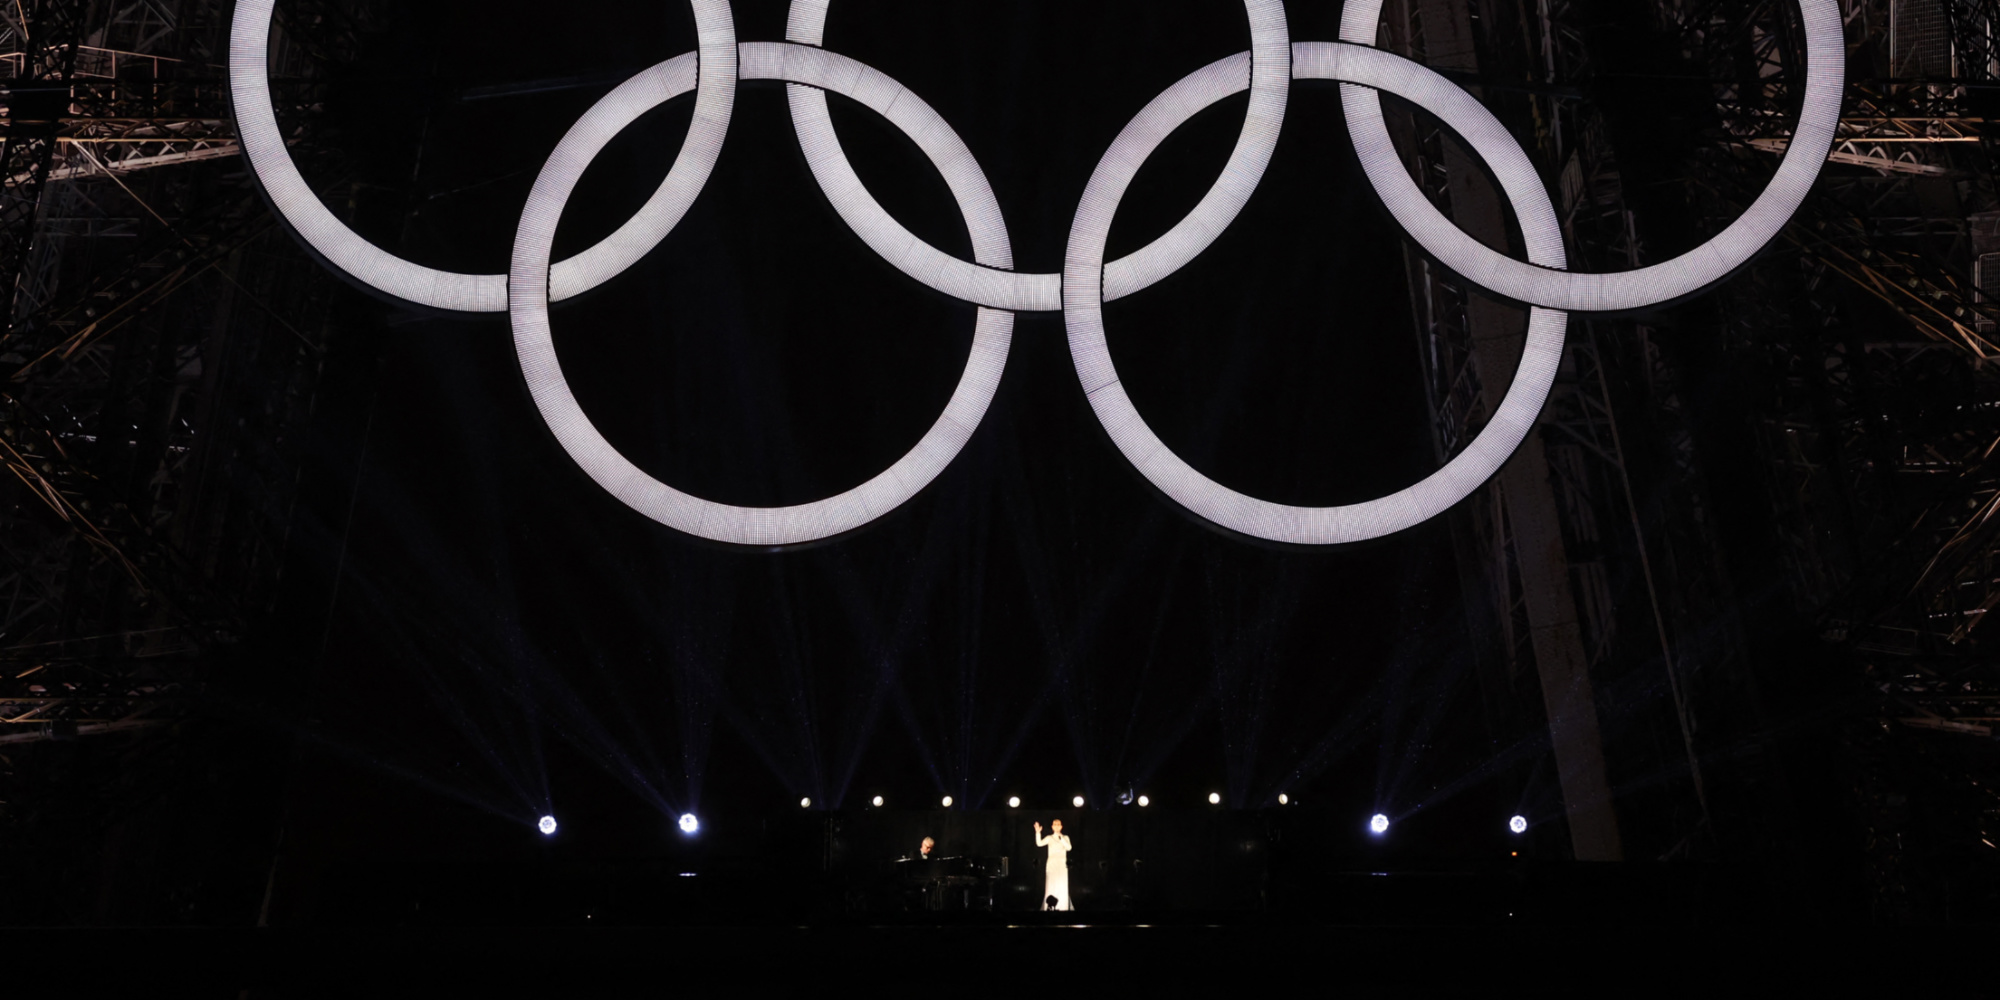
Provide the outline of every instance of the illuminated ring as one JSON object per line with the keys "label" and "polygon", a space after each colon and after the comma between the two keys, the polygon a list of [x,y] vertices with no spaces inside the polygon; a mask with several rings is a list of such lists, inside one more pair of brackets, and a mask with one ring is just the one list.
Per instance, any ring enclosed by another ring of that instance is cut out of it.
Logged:
{"label": "illuminated ring", "polygon": [[[508,308],[507,275],[464,275],[420,266],[377,248],[336,218],[301,177],[276,122],[269,85],[268,58],[275,0],[239,0],[232,17],[229,66],[230,91],[242,150],[275,208],[316,252],[335,267],[364,284],[396,298],[437,309],[472,312],[501,312]],[[691,0],[700,49],[649,69],[623,86],[681,93],[698,89],[693,121],[674,165],[651,199],[616,232],[585,252],[555,265],[549,278],[551,297],[559,301],[592,289],[629,268],[667,236],[705,184],[722,146],[735,98],[737,52],[729,0]]]}
{"label": "illuminated ring", "polygon": [[[1281,0],[1245,0],[1252,42],[1251,59],[1220,61],[1180,81],[1160,99],[1208,105],[1216,92],[1235,93],[1251,82],[1252,103],[1233,151],[1214,185],[1188,216],[1153,243],[1105,267],[1105,301],[1121,298],[1166,278],[1202,252],[1232,223],[1264,174],[1274,147],[1288,96],[1289,34]],[[1013,273],[1011,257],[998,258],[975,245],[975,256],[983,267],[937,249],[911,233],[885,211],[862,184],[842,148],[828,111],[824,90],[793,85],[788,95],[795,129],[814,176],[840,216],[871,249],[907,275],[944,294],[981,305],[1017,311],[1053,311],[1062,308],[1062,275]],[[992,199],[984,173],[944,120],[875,71],[857,63],[856,97],[903,128],[938,165],[961,204],[975,194]],[[793,0],[788,13],[787,40],[816,47],[821,46],[830,0]],[[1262,86],[1248,79],[1253,66],[1264,76]]]}
{"label": "illuminated ring", "polygon": [[[604,98],[564,137],[537,178],[517,232],[508,286],[515,344],[522,371],[538,410],[561,445],[593,480],[630,507],[667,526],[711,540],[753,546],[778,546],[813,541],[855,529],[889,512],[922,490],[953,460],[982,420],[998,385],[1010,346],[1014,318],[1011,312],[980,308],[967,365],[944,413],[910,452],[868,482],[830,498],[791,507],[767,508],[733,506],[690,496],[647,475],[607,442],[582,411],[560,370],[549,322],[548,276],[554,231],[580,175],[613,137],[640,115],[683,91],[626,85]],[[860,64],[820,49],[783,43],[744,43],[741,47],[743,78],[781,80],[825,87],[867,103],[858,88]],[[1009,243],[996,205],[961,204],[961,211],[986,264],[1005,257]]]}
{"label": "illuminated ring", "polygon": [[[1455,505],[1497,472],[1532,428],[1550,390],[1560,362],[1567,323],[1565,312],[1533,308],[1520,368],[1493,418],[1467,448],[1433,475],[1398,493],[1360,504],[1318,508],[1276,504],[1233,491],[1196,471],[1161,442],[1137,411],[1117,376],[1106,339],[1100,290],[1103,253],[1113,217],[1134,174],[1164,139],[1205,105],[1155,99],[1127,125],[1101,159],[1086,188],[1070,233],[1064,276],[1064,312],[1073,361],[1087,398],[1115,445],[1149,481],[1187,509],[1225,528],[1270,541],[1314,545],[1356,542],[1407,529]],[[1294,78],[1337,80],[1393,92],[1436,115],[1494,167],[1522,224],[1534,263],[1551,268],[1565,267],[1560,228],[1546,192],[1535,179],[1525,153],[1495,117],[1467,93],[1422,66],[1380,50],[1336,43],[1295,43],[1291,68]],[[1212,94],[1211,103],[1232,91]]]}
{"label": "illuminated ring", "polygon": [[[1664,303],[1695,292],[1729,275],[1761,251],[1802,206],[1829,155],[1839,120],[1844,82],[1844,35],[1838,0],[1798,0],[1805,30],[1807,54],[1805,94],[1800,119],[1779,168],[1768,187],[1736,221],[1707,243],[1677,258],[1633,271],[1607,274],[1582,274],[1551,271],[1512,259],[1481,244],[1444,217],[1415,184],[1392,146],[1375,91],[1359,86],[1341,87],[1353,144],[1378,195],[1412,238],[1441,263],[1475,284],[1519,302],[1577,311],[1618,311]],[[1383,0],[1348,0],[1341,28],[1342,41],[1370,46],[1375,40]],[[1441,79],[1406,97],[1421,107],[1445,88],[1460,88]],[[1521,181],[1540,185],[1539,177],[1529,166]]]}

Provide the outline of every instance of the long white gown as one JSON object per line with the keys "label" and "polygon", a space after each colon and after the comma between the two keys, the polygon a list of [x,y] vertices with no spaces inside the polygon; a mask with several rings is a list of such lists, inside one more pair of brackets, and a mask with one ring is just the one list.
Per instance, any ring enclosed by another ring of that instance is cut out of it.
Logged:
{"label": "long white gown", "polygon": [[1066,856],[1072,846],[1068,835],[1053,833],[1046,835],[1037,830],[1036,846],[1048,848],[1045,879],[1044,906],[1048,897],[1054,897],[1058,901],[1056,909],[1064,911],[1072,910],[1069,892]]}

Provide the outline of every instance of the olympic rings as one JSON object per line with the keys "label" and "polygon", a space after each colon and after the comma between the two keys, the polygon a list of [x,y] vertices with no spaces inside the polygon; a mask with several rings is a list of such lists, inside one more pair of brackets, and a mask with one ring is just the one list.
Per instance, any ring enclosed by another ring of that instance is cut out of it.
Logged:
{"label": "olympic rings", "polygon": [[[439,309],[510,313],[524,378],[551,432],[585,472],[622,502],[675,530],[737,545],[778,546],[826,538],[868,524],[920,492],[954,459],[986,413],[1005,367],[1015,312],[1062,310],[1079,382],[1116,447],[1161,491],[1213,523],[1260,539],[1315,546],[1361,541],[1409,528],[1453,506],[1498,471],[1534,426],[1560,364],[1569,311],[1616,311],[1670,302],[1717,282],[1758,253],[1801,206],[1831,148],[1845,71],[1838,0],[1798,0],[1808,40],[1805,99],[1800,121],[1776,177],[1743,216],[1707,244],[1673,260],[1617,275],[1568,272],[1560,222],[1536,168],[1505,128],[1472,95],[1421,65],[1372,47],[1382,0],[1348,0],[1339,42],[1290,42],[1281,0],[1245,0],[1253,47],[1190,73],[1142,109],[1107,149],[1079,201],[1061,274],[1016,273],[1002,211],[983,169],[948,123],[917,96],[873,68],[819,48],[831,0],[793,0],[784,43],[736,42],[728,0],[692,0],[700,48],[640,73],[602,99],[566,135],[541,171],[522,215],[509,274],[472,276],[427,269],[375,248],[334,218],[300,178],[275,123],[266,68],[274,0],[240,0],[232,24],[230,78],[243,150],[274,206],[313,250],[346,274],[390,296]],[[782,509],[737,507],[692,497],[648,476],[614,450],[584,415],[560,372],[549,323],[549,304],[594,288],[630,267],[665,238],[707,181],[727,131],[738,80],[784,80],[796,133],[816,182],[850,229],[889,263],[926,286],[979,306],[971,355],[946,411],[912,450],[874,479],[834,497]],[[1196,257],[1234,220],[1263,176],[1276,142],[1293,78],[1339,81],[1354,147],[1377,194],[1420,247],[1476,285],[1534,307],[1518,372],[1490,422],[1464,451],[1422,482],[1389,496],[1354,505],[1314,509],[1270,503],[1225,488],[1191,468],[1154,435],[1122,389],[1106,343],[1102,305],[1160,282]],[[646,206],[611,237],[572,259],[551,264],[553,232],[580,174],[612,138],[647,110],[691,90],[697,93],[693,126],[667,178]],[[1196,209],[1159,239],[1121,260],[1102,259],[1111,223],[1128,183],[1161,141],[1200,110],[1247,88],[1250,109],[1226,167]],[[857,177],[830,122],[826,91],[847,95],[905,131],[939,170],[959,204],[972,238],[974,260],[967,262],[924,243],[886,213]],[[1436,115],[1489,165],[1522,226],[1528,260],[1515,260],[1479,244],[1439,212],[1412,180],[1390,142],[1378,97],[1386,90]]]}

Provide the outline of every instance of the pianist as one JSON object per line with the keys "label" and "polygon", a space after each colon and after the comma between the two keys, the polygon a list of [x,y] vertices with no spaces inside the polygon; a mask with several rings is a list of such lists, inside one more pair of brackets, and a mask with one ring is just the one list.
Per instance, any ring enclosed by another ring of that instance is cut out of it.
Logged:
{"label": "pianist", "polygon": [[[928,869],[919,869],[910,876],[922,881],[905,886],[905,909],[942,910],[945,905],[945,880],[938,873]],[[936,842],[931,836],[924,836],[916,853],[903,859],[904,863],[938,861],[941,857],[936,850]]]}
{"label": "pianist", "polygon": [[923,837],[916,853],[892,863],[897,878],[903,887],[906,907],[910,909],[945,910],[991,909],[994,883],[1008,875],[1008,859],[1004,857],[946,857],[932,837]]}

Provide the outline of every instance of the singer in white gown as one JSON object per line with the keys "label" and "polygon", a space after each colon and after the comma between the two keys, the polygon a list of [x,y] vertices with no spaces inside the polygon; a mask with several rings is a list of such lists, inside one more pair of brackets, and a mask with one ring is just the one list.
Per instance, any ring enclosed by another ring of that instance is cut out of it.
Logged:
{"label": "singer in white gown", "polygon": [[1039,821],[1034,824],[1036,835],[1036,847],[1047,847],[1048,855],[1046,866],[1044,901],[1052,897],[1057,901],[1055,909],[1065,911],[1073,910],[1070,899],[1066,857],[1071,847],[1071,839],[1062,833],[1062,820],[1052,820],[1052,832],[1044,837]]}

